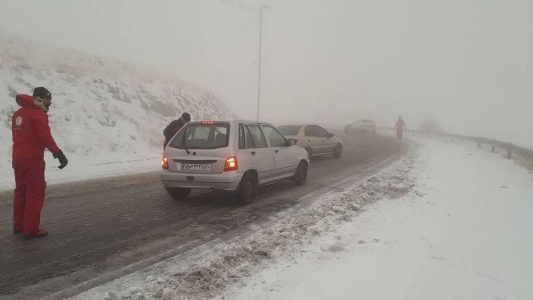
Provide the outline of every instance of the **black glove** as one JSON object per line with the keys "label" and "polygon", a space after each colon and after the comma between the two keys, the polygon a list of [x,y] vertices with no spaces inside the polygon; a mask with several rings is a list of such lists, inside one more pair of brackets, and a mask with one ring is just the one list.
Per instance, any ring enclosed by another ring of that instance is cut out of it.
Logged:
{"label": "black glove", "polygon": [[57,167],[60,169],[62,169],[67,166],[68,162],[68,160],[62,151],[61,151],[56,154],[52,155],[55,157],[53,158],[59,159],[60,165]]}

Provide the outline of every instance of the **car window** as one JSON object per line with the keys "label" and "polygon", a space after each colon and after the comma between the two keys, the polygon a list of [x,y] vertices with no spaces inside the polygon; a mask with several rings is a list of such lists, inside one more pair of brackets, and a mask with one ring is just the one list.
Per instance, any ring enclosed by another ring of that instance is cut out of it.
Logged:
{"label": "car window", "polygon": [[273,127],[268,125],[263,125],[263,131],[269,142],[271,147],[282,147],[287,146],[287,142],[284,136],[280,133]]}
{"label": "car window", "polygon": [[[247,128],[249,132],[250,138],[253,142],[254,147],[252,148],[267,148],[268,146],[267,142],[264,135],[259,126],[260,125],[247,125],[246,128]],[[247,148],[250,148],[249,145],[247,145]]]}
{"label": "car window", "polygon": [[316,136],[321,137],[327,137],[329,134],[329,132],[323,128],[319,126],[315,126],[315,127],[314,131],[315,129]]}
{"label": "car window", "polygon": [[245,139],[244,126],[243,124],[239,124],[239,149],[245,149],[246,147]]}
{"label": "car window", "polygon": [[201,126],[203,127],[189,127],[187,131],[186,138],[187,141],[200,140],[207,140],[209,137],[209,133],[210,135],[211,128],[206,126]]}
{"label": "car window", "polygon": [[256,148],[255,144],[249,129],[247,128],[249,127],[245,127],[244,129],[245,133],[245,148],[250,149]]}
{"label": "car window", "polygon": [[316,137],[316,134],[314,128],[316,126],[312,125],[310,125],[305,127],[305,136],[310,137]]}
{"label": "car window", "polygon": [[229,140],[229,124],[190,124],[185,129],[180,131],[171,142],[169,146],[174,148],[183,149],[187,148],[190,149],[213,149],[227,147]]}
{"label": "car window", "polygon": [[291,136],[298,135],[298,134],[300,130],[301,126],[289,125],[285,125],[287,126],[280,126],[276,128],[284,135],[287,136]]}
{"label": "car window", "polygon": [[327,137],[329,134],[326,130],[319,126],[315,125],[310,125],[305,128],[305,135],[309,137]]}

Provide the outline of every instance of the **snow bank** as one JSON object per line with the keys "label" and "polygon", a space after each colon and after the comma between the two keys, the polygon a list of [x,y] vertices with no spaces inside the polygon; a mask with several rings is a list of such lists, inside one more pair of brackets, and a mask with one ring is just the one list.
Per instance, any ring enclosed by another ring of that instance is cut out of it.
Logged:
{"label": "snow bank", "polygon": [[426,141],[410,177],[417,180],[416,187],[403,198],[377,202],[355,219],[314,243],[301,248],[295,259],[291,258],[280,261],[236,286],[218,298],[235,299],[461,299],[533,299],[533,234],[533,173],[496,154],[480,149],[473,143]]}

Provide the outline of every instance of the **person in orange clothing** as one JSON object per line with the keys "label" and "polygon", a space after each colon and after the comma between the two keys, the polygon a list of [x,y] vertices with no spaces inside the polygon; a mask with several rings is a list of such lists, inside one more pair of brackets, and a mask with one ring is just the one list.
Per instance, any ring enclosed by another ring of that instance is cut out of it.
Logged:
{"label": "person in orange clothing", "polygon": [[12,166],[14,170],[15,180],[13,219],[13,233],[18,234],[22,233],[25,240],[47,236],[47,231],[40,228],[40,216],[44,201],[46,187],[44,154],[45,148],[52,152],[54,158],[59,159],[61,170],[69,163],[67,159],[52,137],[49,126],[47,113],[51,104],[52,97],[50,92],[45,87],[36,87],[32,96],[22,94],[16,95],[16,101],[21,108],[14,113],[12,119],[12,135],[13,141]]}
{"label": "person in orange clothing", "polygon": [[395,125],[396,133],[398,139],[402,139],[403,135],[403,131],[406,130],[406,124],[402,117],[403,116],[400,116],[397,121]]}

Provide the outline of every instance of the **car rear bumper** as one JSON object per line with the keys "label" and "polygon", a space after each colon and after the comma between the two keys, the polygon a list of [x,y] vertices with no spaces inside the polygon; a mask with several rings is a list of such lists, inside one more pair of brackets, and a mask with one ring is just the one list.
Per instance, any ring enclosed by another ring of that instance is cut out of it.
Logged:
{"label": "car rear bumper", "polygon": [[186,173],[182,173],[166,171],[161,171],[161,177],[162,183],[164,187],[188,188],[195,189],[211,189],[232,191],[237,190],[243,175],[242,173],[236,172],[226,172],[218,174],[208,174]]}

